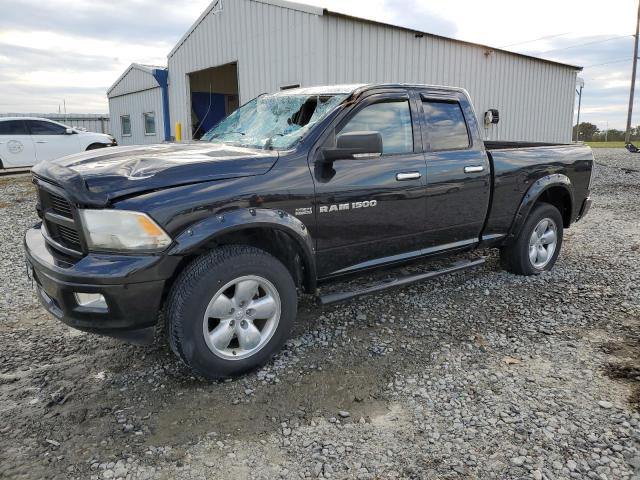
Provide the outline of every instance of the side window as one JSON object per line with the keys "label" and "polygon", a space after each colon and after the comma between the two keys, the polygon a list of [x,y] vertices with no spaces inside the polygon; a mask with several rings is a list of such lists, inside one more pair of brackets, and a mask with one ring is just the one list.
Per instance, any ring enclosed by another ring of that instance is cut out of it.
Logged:
{"label": "side window", "polygon": [[121,132],[122,136],[131,136],[131,126],[130,117],[129,115],[125,115],[120,117],[121,123]]}
{"label": "side window", "polygon": [[156,133],[155,118],[155,113],[153,112],[143,113],[144,121],[144,127],[145,135],[155,135]]}
{"label": "side window", "polygon": [[449,102],[443,101],[423,100],[423,107],[428,127],[430,150],[432,151],[455,150],[466,149],[470,147],[470,140],[466,122],[461,108],[459,102]]}
{"label": "side window", "polygon": [[0,135],[29,135],[26,131],[25,125],[24,121],[20,120],[13,120],[9,121],[0,121]]}
{"label": "side window", "polygon": [[339,131],[338,135],[344,133],[371,131],[378,132],[382,135],[383,145],[383,155],[412,153],[414,149],[412,125],[410,108],[408,100],[372,104],[362,109]]}
{"label": "side window", "polygon": [[66,132],[66,127],[54,123],[43,121],[34,120],[30,120],[26,122],[28,122],[31,133],[31,135],[64,135]]}

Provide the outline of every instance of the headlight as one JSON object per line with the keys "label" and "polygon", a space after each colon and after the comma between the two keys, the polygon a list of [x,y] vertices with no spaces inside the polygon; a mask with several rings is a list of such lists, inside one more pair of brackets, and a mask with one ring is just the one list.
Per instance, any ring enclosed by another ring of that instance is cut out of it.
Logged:
{"label": "headlight", "polygon": [[172,240],[150,217],[143,213],[130,211],[112,210],[79,210],[87,243],[90,250],[100,250],[104,251],[123,250],[162,250],[171,244]]}

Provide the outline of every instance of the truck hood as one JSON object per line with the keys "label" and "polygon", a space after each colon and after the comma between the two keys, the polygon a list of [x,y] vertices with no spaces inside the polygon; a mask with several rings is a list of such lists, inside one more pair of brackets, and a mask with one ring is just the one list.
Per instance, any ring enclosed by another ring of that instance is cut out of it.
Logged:
{"label": "truck hood", "polygon": [[117,197],[175,186],[249,176],[261,175],[269,171],[278,159],[278,152],[243,148],[220,144],[200,143],[196,144],[166,144],[147,146],[106,148],[73,155],[49,162],[38,163],[32,170],[36,176],[61,186],[77,202],[91,205],[104,206]]}

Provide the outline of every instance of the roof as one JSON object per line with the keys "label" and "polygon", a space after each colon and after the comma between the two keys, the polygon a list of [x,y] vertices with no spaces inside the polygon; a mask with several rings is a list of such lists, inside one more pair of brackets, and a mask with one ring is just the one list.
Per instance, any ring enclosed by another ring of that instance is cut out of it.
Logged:
{"label": "roof", "polygon": [[146,73],[150,75],[154,75],[154,70],[167,70],[167,67],[150,65],[136,63],[132,63],[118,78],[109,88],[107,91],[107,97],[115,88],[128,74],[132,69],[137,69]]}
{"label": "roof", "polygon": [[16,117],[0,117],[0,122],[11,121],[30,121],[28,120],[42,121],[55,124],[69,128],[71,128],[70,126],[57,120],[49,119],[51,118],[24,116],[25,117],[18,116]]}
{"label": "roof", "polygon": [[350,94],[361,88],[368,86],[367,84],[345,84],[341,85],[317,86],[288,89],[275,93],[274,96],[301,95],[325,95],[346,94]]}
{"label": "roof", "polygon": [[[255,2],[284,8],[320,16],[322,16],[324,12],[324,8],[315,7],[308,5],[293,2],[285,0],[249,0]],[[224,9],[223,0],[213,0],[205,10],[192,25],[189,29],[177,43],[168,55],[170,59],[174,54],[207,16],[212,13],[218,6],[221,12]]]}
{"label": "roof", "polygon": [[14,116],[10,117],[9,116],[5,117],[0,117],[0,122],[5,121],[26,120],[40,120],[49,121],[49,119],[42,117],[21,116]]}
{"label": "roof", "polygon": [[[479,47],[486,49],[533,60],[566,67],[579,71],[583,70],[583,67],[564,63],[552,60],[493,47],[486,45],[457,39],[397,25],[362,18],[331,11],[325,8],[316,7],[284,0],[248,0],[254,2],[266,4],[320,16],[332,16],[358,22],[365,23],[393,28],[416,34],[422,36],[428,36],[434,38],[442,39],[465,45]],[[223,0],[213,0],[205,10],[178,42],[168,55],[170,59],[205,18],[218,7],[222,12],[224,7]]]}

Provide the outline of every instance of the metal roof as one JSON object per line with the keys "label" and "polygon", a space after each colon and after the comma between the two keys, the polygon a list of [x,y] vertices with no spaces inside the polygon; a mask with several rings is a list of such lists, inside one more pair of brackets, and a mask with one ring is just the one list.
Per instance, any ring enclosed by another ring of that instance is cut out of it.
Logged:
{"label": "metal roof", "polygon": [[107,97],[111,93],[120,82],[128,75],[131,70],[136,69],[144,72],[150,74],[148,75],[153,75],[155,70],[167,70],[167,67],[150,65],[136,63],[132,63],[118,78],[109,88],[107,91]]}
{"label": "metal roof", "polygon": [[327,95],[346,94],[350,94],[361,88],[368,86],[368,84],[343,84],[341,85],[318,86],[295,88],[289,89],[274,93],[273,96],[302,95]]}
{"label": "metal roof", "polygon": [[[361,22],[393,28],[413,33],[417,35],[442,39],[465,45],[479,47],[492,51],[502,52],[507,54],[542,62],[563,66],[579,71],[583,70],[583,67],[525,54],[515,52],[472,42],[452,38],[398,25],[366,19],[332,11],[325,8],[316,7],[284,0],[246,0],[253,2],[276,6],[319,16],[330,16],[347,19],[356,22]],[[168,55],[169,58],[173,56],[205,18],[218,6],[222,12],[224,8],[223,0],[213,0],[178,42]]]}

